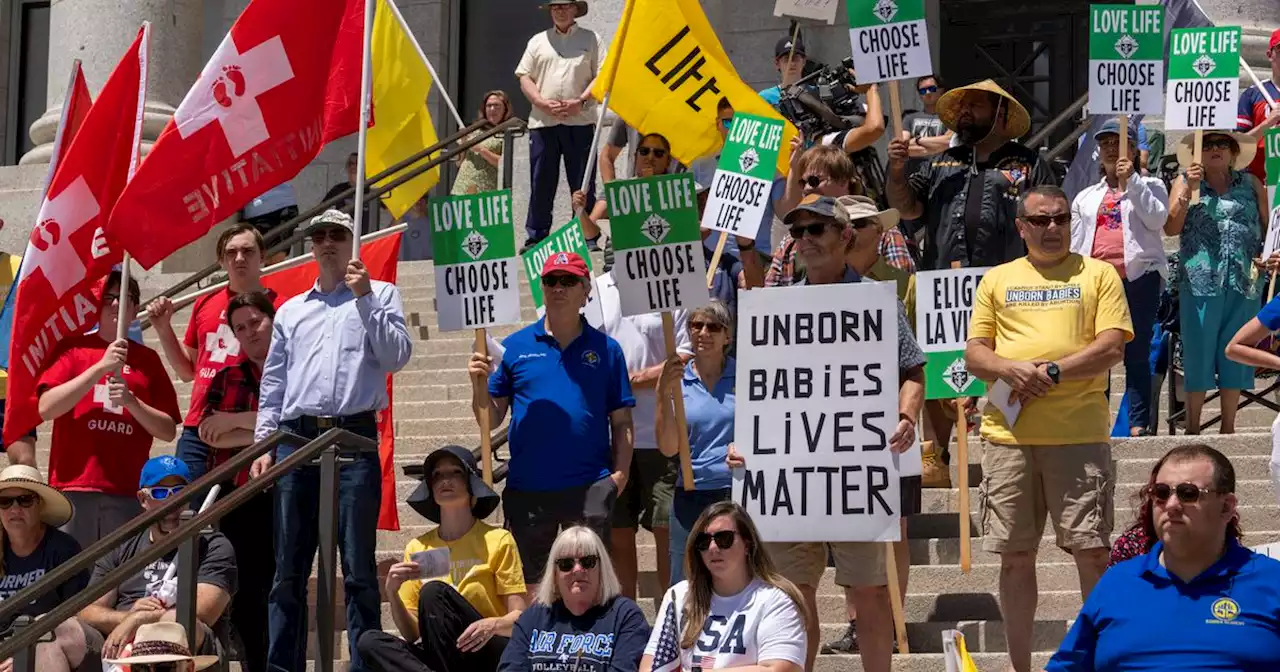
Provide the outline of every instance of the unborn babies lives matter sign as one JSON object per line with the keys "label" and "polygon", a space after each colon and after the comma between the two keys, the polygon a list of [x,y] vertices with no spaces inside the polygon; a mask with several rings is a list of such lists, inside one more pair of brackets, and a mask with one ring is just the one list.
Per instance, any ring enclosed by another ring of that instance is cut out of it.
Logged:
{"label": "unborn babies lives matter sign", "polygon": [[708,303],[709,298],[693,180],[689,173],[610,182],[606,186],[608,202],[611,210],[613,243],[620,257],[614,271],[622,316],[630,316],[698,307]]}
{"label": "unborn babies lives matter sign", "polygon": [[738,329],[738,374],[735,442],[747,465],[733,473],[733,499],[745,507],[767,541],[893,541],[899,538],[899,476],[887,442],[898,424],[897,301],[893,283],[854,283],[755,290],[740,294]]}
{"label": "unborn babies lives matter sign", "polygon": [[436,296],[439,329],[443,331],[485,328],[489,326],[520,323],[519,262],[516,258],[510,189],[470,195],[428,200],[435,262]]}
{"label": "unborn babies lives matter sign", "polygon": [[1096,115],[1162,114],[1163,110],[1164,59],[1163,44],[1164,9],[1160,6],[1106,5],[1091,5],[1090,10],[1089,74],[1089,111]]}
{"label": "unborn babies lives matter sign", "polygon": [[701,223],[704,227],[747,238],[754,238],[768,206],[785,124],[781,119],[771,119],[744,113],[736,113],[719,161]]}
{"label": "unborn babies lives matter sign", "polygon": [[880,82],[914,78],[932,74],[933,70],[928,41],[928,31],[925,19],[924,0],[849,0],[847,9],[850,26],[853,64],[860,82]]}
{"label": "unborn babies lives matter sign", "polygon": [[1176,29],[1170,32],[1169,76],[1165,117],[1166,130],[1194,130],[1235,129],[1239,86],[1239,57],[1242,31],[1240,27]]}

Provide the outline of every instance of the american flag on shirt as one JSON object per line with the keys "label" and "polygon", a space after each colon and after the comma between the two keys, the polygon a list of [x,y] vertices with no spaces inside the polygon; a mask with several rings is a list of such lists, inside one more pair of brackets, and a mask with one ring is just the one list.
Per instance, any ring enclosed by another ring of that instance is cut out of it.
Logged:
{"label": "american flag on shirt", "polygon": [[677,626],[675,600],[669,598],[663,620],[663,624],[653,661],[652,672],[680,672],[680,663],[679,636]]}
{"label": "american flag on shirt", "polygon": [[693,661],[693,672],[699,672],[705,670],[713,670],[715,667],[715,657],[712,655],[705,655],[699,654],[694,656]]}

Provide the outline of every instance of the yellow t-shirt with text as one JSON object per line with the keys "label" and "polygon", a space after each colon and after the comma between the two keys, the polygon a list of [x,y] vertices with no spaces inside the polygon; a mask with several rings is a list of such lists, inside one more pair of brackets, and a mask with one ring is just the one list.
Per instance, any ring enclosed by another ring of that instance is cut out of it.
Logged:
{"label": "yellow t-shirt with text", "polygon": [[[404,561],[409,562],[411,554],[442,547],[450,548],[450,570],[449,575],[428,580],[442,581],[453,587],[485,618],[499,617],[507,613],[504,596],[524,593],[526,589],[522,564],[514,539],[508,531],[477,521],[467,533],[455,541],[445,542],[439,537],[438,527],[409,542],[405,550]],[[404,582],[397,593],[409,613],[417,615],[420,591],[425,580],[415,580]]]}
{"label": "yellow t-shirt with text", "polygon": [[[968,338],[993,338],[997,356],[1023,362],[1038,359],[1057,361],[1090,345],[1100,333],[1110,329],[1124,330],[1126,343],[1133,338],[1133,330],[1121,279],[1111,264],[1071,253],[1059,266],[1039,270],[1024,257],[994,268],[986,273],[977,289]],[[1111,423],[1106,391],[1108,372],[1089,379],[1067,380],[1052,387],[1046,396],[1025,402],[1014,428],[1008,427],[1004,415],[990,403],[986,405],[980,434],[993,444],[1044,445],[1108,442]]]}

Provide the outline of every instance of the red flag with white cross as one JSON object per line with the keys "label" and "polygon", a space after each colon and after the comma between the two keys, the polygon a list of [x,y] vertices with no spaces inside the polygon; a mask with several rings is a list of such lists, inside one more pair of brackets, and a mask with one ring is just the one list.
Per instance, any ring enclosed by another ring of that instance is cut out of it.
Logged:
{"label": "red flag with white cross", "polygon": [[132,169],[137,165],[146,94],[148,26],[144,27],[109,77],[72,140],[54,174],[26,248],[20,273],[10,351],[3,438],[5,446],[25,435],[41,422],[34,393],[37,380],[53,359],[59,342],[71,336],[85,333],[97,325],[96,284],[122,260],[123,250],[102,230],[109,212],[125,187]]}
{"label": "red flag with white cross", "polygon": [[364,0],[251,0],[178,108],[112,212],[106,229],[144,268],[150,268],[172,252],[203,236],[216,224],[233,215],[250,200],[294,177],[317,156],[326,142],[357,131]]}

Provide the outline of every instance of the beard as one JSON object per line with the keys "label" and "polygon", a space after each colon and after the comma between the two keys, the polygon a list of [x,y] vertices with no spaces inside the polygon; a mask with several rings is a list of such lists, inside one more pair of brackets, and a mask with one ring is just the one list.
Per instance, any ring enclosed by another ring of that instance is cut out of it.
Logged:
{"label": "beard", "polygon": [[959,125],[956,134],[959,140],[966,145],[975,145],[988,137],[994,128],[994,119],[985,123],[973,122]]}

